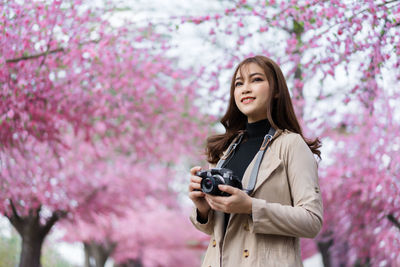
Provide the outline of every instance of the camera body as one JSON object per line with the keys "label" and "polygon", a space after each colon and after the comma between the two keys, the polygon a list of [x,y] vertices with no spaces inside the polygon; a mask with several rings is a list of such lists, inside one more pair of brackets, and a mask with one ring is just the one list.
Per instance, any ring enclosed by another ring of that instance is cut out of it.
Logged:
{"label": "camera body", "polygon": [[197,172],[196,175],[202,178],[201,185],[201,189],[204,193],[219,196],[230,196],[230,194],[219,190],[217,186],[221,184],[224,185],[229,185],[238,189],[242,189],[242,184],[238,177],[234,175],[232,171],[228,169],[224,168],[212,168],[214,169],[205,170]]}

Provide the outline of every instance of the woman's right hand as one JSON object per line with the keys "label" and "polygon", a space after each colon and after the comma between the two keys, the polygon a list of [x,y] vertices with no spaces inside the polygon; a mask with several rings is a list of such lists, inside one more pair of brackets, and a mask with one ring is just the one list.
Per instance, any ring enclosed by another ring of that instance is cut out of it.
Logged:
{"label": "woman's right hand", "polygon": [[196,172],[200,171],[202,167],[196,166],[190,169],[190,171],[191,175],[189,187],[189,197],[193,202],[198,210],[199,214],[202,219],[207,219],[209,210],[211,209],[205,198],[204,199],[205,195],[206,194],[201,191],[201,182],[202,178],[198,176],[196,176]]}

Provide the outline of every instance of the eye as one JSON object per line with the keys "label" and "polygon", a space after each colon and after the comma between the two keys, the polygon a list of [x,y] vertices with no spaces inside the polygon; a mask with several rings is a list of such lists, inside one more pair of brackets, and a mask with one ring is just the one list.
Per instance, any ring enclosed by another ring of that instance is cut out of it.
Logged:
{"label": "eye", "polygon": [[254,81],[263,81],[263,79],[259,77],[257,77],[252,80]]}
{"label": "eye", "polygon": [[242,82],[236,82],[235,85],[235,87],[241,86],[242,84]]}

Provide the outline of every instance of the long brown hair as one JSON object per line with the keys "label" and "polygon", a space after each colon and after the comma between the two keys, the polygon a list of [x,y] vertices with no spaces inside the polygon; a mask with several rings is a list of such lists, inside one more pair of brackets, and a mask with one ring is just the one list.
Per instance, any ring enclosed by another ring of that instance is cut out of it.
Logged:
{"label": "long brown hair", "polygon": [[227,148],[239,131],[246,128],[247,117],[240,111],[236,105],[234,97],[235,79],[238,71],[245,65],[251,63],[255,63],[263,69],[269,84],[269,103],[267,111],[267,118],[270,123],[275,129],[288,130],[292,132],[300,134],[307,144],[312,152],[320,158],[320,150],[321,144],[319,139],[310,140],[305,138],[302,133],[302,130],[295,114],[286,81],[280,68],[274,61],[266,57],[257,55],[253,57],[247,58],[240,63],[236,68],[231,80],[230,93],[230,98],[227,111],[220,121],[225,128],[226,133],[210,136],[207,140],[206,153],[208,162],[213,163],[217,163],[221,155]]}

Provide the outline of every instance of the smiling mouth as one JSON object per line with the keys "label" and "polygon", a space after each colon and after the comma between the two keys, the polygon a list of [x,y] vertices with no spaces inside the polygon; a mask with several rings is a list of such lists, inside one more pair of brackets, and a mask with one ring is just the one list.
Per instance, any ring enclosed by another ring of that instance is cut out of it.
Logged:
{"label": "smiling mouth", "polygon": [[241,101],[242,103],[246,104],[254,101],[255,99],[255,97],[244,97],[246,98],[242,98]]}

